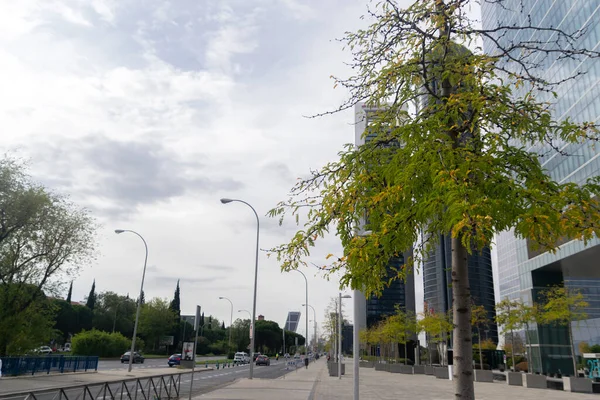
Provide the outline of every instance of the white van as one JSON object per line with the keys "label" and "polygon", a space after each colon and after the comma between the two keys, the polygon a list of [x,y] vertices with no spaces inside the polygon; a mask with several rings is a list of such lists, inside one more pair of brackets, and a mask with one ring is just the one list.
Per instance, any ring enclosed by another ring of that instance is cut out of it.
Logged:
{"label": "white van", "polygon": [[248,354],[244,352],[236,352],[234,356],[234,365],[237,364],[246,364],[250,362],[250,358]]}

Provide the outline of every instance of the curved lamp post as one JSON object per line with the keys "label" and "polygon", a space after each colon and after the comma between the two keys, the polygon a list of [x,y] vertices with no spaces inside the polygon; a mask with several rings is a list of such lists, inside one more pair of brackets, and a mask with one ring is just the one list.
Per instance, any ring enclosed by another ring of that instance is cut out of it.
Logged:
{"label": "curved lamp post", "polygon": [[233,305],[232,301],[228,298],[223,296],[220,296],[219,299],[223,299],[229,301],[231,306],[230,326],[229,331],[230,329],[229,336],[229,351],[231,351],[231,347],[232,331],[232,327],[233,309]]}
{"label": "curved lamp post", "polygon": [[304,303],[305,309],[305,326],[306,334],[305,353],[305,357],[308,357],[309,336],[308,325],[309,316],[308,315],[308,284],[306,276],[304,273],[297,269],[295,271],[301,273],[304,278],[305,282],[305,305]]}
{"label": "curved lamp post", "polygon": [[136,315],[134,326],[132,341],[129,360],[128,372],[131,372],[132,368],[132,364],[134,357],[134,353],[137,330],[141,307],[141,301],[146,270],[147,261],[148,255],[148,247],[146,242],[142,236],[138,233],[132,230],[117,229],[114,233],[119,234],[126,232],[132,233],[136,235],[143,241],[145,248],[145,257],[142,277],[139,298],[138,296]]}
{"label": "curved lamp post", "polygon": [[255,215],[257,224],[256,235],[256,244],[255,267],[254,287],[253,298],[253,304],[251,324],[250,333],[251,333],[250,344],[250,359],[251,361],[249,371],[249,379],[253,379],[254,354],[255,336],[256,307],[257,287],[258,264],[259,248],[259,236],[260,224],[258,215],[255,209],[248,203],[242,200],[236,199],[222,198],[220,200],[222,204],[227,204],[233,202],[239,202],[244,204],[252,210]]}
{"label": "curved lamp post", "polygon": [[[317,342],[317,325],[316,312],[313,306],[309,305],[308,306],[313,310],[314,320],[314,329],[313,340],[315,340],[315,347],[314,351],[316,352]],[[308,305],[306,304],[302,304],[302,306]]]}

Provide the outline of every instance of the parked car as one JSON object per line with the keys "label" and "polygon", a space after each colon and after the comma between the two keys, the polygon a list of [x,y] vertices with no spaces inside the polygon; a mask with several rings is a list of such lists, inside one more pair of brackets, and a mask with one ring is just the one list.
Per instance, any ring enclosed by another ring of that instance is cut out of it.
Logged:
{"label": "parked car", "polygon": [[169,357],[168,362],[169,367],[173,367],[175,365],[180,365],[180,363],[182,356],[181,354],[174,354]]}
{"label": "parked car", "polygon": [[47,346],[40,346],[34,350],[35,353],[40,354],[49,355],[53,353],[53,351],[51,347]]}
{"label": "parked car", "polygon": [[[132,363],[144,363],[144,358],[140,353],[136,352],[134,352],[133,360]],[[122,364],[123,363],[128,363],[130,358],[130,352],[128,351],[123,354],[120,359]]]}
{"label": "parked car", "polygon": [[234,364],[246,364],[250,362],[250,357],[247,353],[243,352],[236,352],[234,356],[234,361],[233,359]]}
{"label": "parked car", "polygon": [[270,360],[268,356],[264,355],[258,355],[258,356],[256,359],[256,365],[264,365],[269,366],[270,364]]}

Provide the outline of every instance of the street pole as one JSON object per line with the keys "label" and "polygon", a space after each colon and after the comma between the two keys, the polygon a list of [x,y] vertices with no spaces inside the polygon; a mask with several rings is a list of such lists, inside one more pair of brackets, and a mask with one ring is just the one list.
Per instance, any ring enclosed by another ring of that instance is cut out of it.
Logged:
{"label": "street pole", "polygon": [[136,340],[137,330],[141,307],[141,300],[143,292],[143,288],[146,270],[147,261],[148,255],[148,247],[146,242],[142,236],[138,233],[134,231],[130,230],[117,229],[115,232],[116,234],[120,234],[124,232],[132,233],[136,235],[143,241],[145,248],[145,257],[139,297],[138,296],[137,305],[136,316],[134,326],[132,341],[129,360],[128,372],[131,372],[132,368],[132,364],[134,359],[135,345]]}
{"label": "street pole", "polygon": [[342,296],[342,294],[340,291],[339,296],[339,303],[338,326],[338,379],[341,379],[341,371],[342,351],[342,299],[345,298],[349,298],[352,296],[346,295]]}
{"label": "street pole", "polygon": [[315,345],[314,348],[315,348],[314,352],[316,352],[317,334],[317,328],[316,323],[317,325],[316,318],[316,312],[313,306],[312,306],[307,303],[305,304],[303,304],[303,306],[307,305],[313,310],[314,320],[314,331],[313,340],[315,341]]}
{"label": "street pole", "polygon": [[359,306],[358,302],[360,301],[359,291],[355,289],[353,298],[354,302],[353,319],[354,323],[353,330],[353,400],[359,400],[359,356],[360,352],[359,333],[360,328],[359,321]]}
{"label": "street pole", "polygon": [[232,301],[229,298],[221,296],[219,299],[223,299],[229,301],[231,306],[230,324],[229,331],[229,351],[231,351],[232,339],[232,328],[233,310],[233,305]]}
{"label": "street pole", "polygon": [[196,348],[197,344],[199,327],[200,311],[201,308],[198,304],[196,309],[195,328],[195,340],[193,345],[192,368],[190,384],[189,396],[188,399],[191,400],[192,396],[193,383],[194,379],[194,374],[196,362],[195,358],[196,356]]}
{"label": "street pole", "polygon": [[338,379],[341,379],[341,357],[342,353],[341,349],[342,337],[341,333],[342,323],[342,319],[341,315],[342,311],[342,295],[340,291],[339,295],[338,314]]}
{"label": "street pole", "polygon": [[253,300],[253,304],[251,326],[250,333],[251,331],[250,346],[250,358],[249,379],[253,379],[254,354],[255,338],[256,305],[257,291],[258,268],[259,250],[259,241],[260,223],[258,215],[255,209],[248,203],[242,200],[234,199],[223,198],[220,200],[222,204],[226,204],[232,202],[239,202],[244,204],[251,208],[255,215],[257,224],[256,237],[255,271],[254,284]]}
{"label": "street pole", "polygon": [[305,357],[308,357],[309,335],[308,324],[309,319],[308,312],[308,284],[306,276],[304,273],[297,269],[295,271],[301,273],[304,278],[305,282],[305,330],[306,334],[305,343]]}

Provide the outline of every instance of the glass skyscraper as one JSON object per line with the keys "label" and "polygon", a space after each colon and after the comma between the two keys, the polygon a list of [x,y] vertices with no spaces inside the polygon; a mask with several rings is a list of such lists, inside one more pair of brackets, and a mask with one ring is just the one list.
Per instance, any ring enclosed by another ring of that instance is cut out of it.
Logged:
{"label": "glass skyscraper", "polygon": [[[396,279],[390,285],[384,289],[380,297],[372,296],[367,298],[359,291],[354,291],[354,306],[357,310],[358,320],[354,322],[360,329],[369,328],[376,324],[387,316],[395,313],[395,307],[398,306],[408,312],[415,313],[415,292],[414,275],[411,271],[404,280]],[[369,124],[371,118],[379,110],[369,108],[364,103],[360,103],[355,106],[355,144],[357,147],[372,139],[375,135],[362,136]],[[404,263],[405,258],[412,254],[403,254],[389,261],[390,273],[394,268],[399,269]],[[408,347],[408,358],[412,358],[414,344],[412,341]],[[366,231],[359,234],[368,234]],[[364,220],[368,219],[367,215]]]}
{"label": "glass skyscraper", "polygon": [[[447,235],[440,235],[438,243],[423,262],[423,276],[424,302],[429,312],[446,313],[452,309],[451,266],[451,237]],[[490,248],[486,247],[479,251],[474,251],[468,258],[469,285],[473,304],[484,306],[487,312],[488,326],[481,329],[482,340],[490,339],[498,344],[498,330],[495,321],[495,305],[494,286]]]}
{"label": "glass skyscraper", "polygon": [[[575,348],[581,340],[593,344],[600,343],[600,241],[596,238],[585,245],[580,241],[570,241],[562,244],[556,254],[534,251],[525,240],[517,239],[512,232],[502,232],[497,237],[498,270],[500,298],[522,299],[529,303],[538,299],[540,291],[551,285],[564,283],[567,287],[581,291],[590,305],[587,310],[589,320],[573,323]],[[518,26],[551,27],[570,32],[586,27],[577,41],[578,46],[598,51],[600,44],[600,2],[588,0],[510,0],[503,2],[503,6],[482,2],[482,21],[484,29],[514,25]],[[553,111],[555,118],[562,120],[569,118],[577,122],[589,121],[598,123],[600,115],[600,59],[559,59],[557,54],[545,57],[541,54],[533,54],[541,64],[536,72],[542,72],[547,80],[556,81],[581,72],[585,74],[558,87],[556,99],[550,98],[548,94],[539,93],[538,98],[554,102]],[[600,146],[589,144],[566,144],[556,141],[563,154],[558,153],[541,143],[529,149],[539,154],[541,162],[553,179],[562,183],[571,182],[582,183],[588,178],[597,176],[600,171]],[[567,329],[548,326],[535,326],[528,334],[532,344],[532,365],[529,370],[548,373],[559,372],[573,374]],[[546,32],[530,30],[499,31],[497,38],[500,44],[524,41],[550,43],[554,38]],[[484,50],[491,55],[498,50],[491,40],[484,40]]]}

